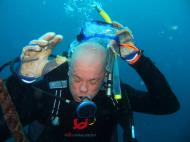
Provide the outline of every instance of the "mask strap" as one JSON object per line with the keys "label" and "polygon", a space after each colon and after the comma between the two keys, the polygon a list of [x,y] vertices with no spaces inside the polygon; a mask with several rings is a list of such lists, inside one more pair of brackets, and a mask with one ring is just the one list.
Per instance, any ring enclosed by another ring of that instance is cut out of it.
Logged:
{"label": "mask strap", "polygon": [[125,44],[118,44],[121,46],[125,48],[134,49],[132,50],[138,51],[140,50],[133,45],[128,43],[123,43]]}

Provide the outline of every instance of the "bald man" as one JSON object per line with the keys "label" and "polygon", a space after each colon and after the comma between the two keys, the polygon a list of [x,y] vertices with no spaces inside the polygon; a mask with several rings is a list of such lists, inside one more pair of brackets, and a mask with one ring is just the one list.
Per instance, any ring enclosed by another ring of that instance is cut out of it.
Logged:
{"label": "bald man", "polygon": [[[109,64],[108,57],[108,49],[100,43],[93,40],[87,40],[76,46],[71,56],[67,59],[63,57],[58,57],[54,60],[48,60],[48,57],[51,53],[53,48],[62,40],[62,36],[52,33],[48,33],[37,40],[31,41],[29,45],[24,48],[21,57],[21,66],[17,76],[12,76],[7,80],[6,85],[18,112],[21,122],[24,126],[31,123],[36,120],[45,127],[36,139],[32,138],[29,131],[28,137],[34,141],[47,142],[111,142],[113,139],[113,135],[117,125],[120,124],[124,131],[124,141],[130,142],[134,141],[133,132],[131,129],[132,111],[153,114],[167,114],[175,112],[179,109],[179,103],[172,91],[165,78],[162,74],[153,64],[150,59],[146,57],[142,54],[134,64],[130,64],[142,78],[148,90],[146,91],[137,90],[128,85],[121,82],[122,99],[117,101],[107,96],[106,93],[107,85],[105,81],[107,72],[106,66]],[[2,120],[0,126],[0,132],[4,133],[4,135],[0,135],[1,141],[8,137],[9,132],[5,122]],[[88,117],[80,117],[80,108],[82,108],[81,112],[92,113],[92,110],[96,112]],[[84,99],[88,98],[85,104],[81,105]]]}
{"label": "bald man", "polygon": [[80,98],[84,96],[87,96],[91,98],[95,98],[94,97],[100,89],[105,77],[106,69],[105,70],[106,60],[106,50],[104,47],[97,43],[91,42],[85,42],[78,46],[72,56],[70,60],[69,67],[69,87],[74,100],[80,102]]}

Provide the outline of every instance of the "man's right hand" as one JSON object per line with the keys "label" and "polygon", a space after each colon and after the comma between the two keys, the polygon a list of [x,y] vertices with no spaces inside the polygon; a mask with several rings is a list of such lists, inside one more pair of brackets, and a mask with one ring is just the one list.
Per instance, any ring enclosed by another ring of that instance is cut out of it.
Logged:
{"label": "man's right hand", "polygon": [[41,76],[42,74],[42,72],[46,64],[49,63],[48,58],[51,53],[52,53],[52,49],[64,38],[60,35],[56,35],[56,34],[52,32],[48,32],[40,37],[40,38],[36,40],[32,40],[27,46],[23,48],[21,56],[21,63],[20,74],[23,76],[36,78]]}

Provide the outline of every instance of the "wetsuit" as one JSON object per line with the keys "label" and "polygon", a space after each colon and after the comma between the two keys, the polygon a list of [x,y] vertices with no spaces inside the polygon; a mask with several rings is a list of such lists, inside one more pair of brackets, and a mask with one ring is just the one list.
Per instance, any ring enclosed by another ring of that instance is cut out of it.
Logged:
{"label": "wetsuit", "polygon": [[[115,106],[112,100],[105,95],[106,93],[104,89],[100,90],[93,100],[97,106],[97,110],[95,116],[96,120],[92,118],[84,119],[77,118],[75,107],[62,101],[60,101],[54,97],[52,95],[66,98],[72,100],[71,94],[67,86],[68,82],[68,67],[67,63],[63,64],[46,75],[43,80],[32,84],[26,84],[20,81],[17,77],[11,76],[8,80],[6,84],[8,90],[19,114],[22,124],[25,125],[29,124],[35,120],[37,120],[46,126],[38,140],[38,141],[51,142],[110,142],[114,130],[117,124],[120,124],[124,131],[124,136],[129,140],[131,135],[130,128],[131,111],[153,114],[167,114],[175,112],[179,109],[179,103],[176,97],[172,91],[165,78],[159,70],[154,65],[151,60],[143,55],[138,62],[137,62],[132,66],[142,78],[147,88],[148,92],[137,90],[126,84],[121,83],[121,88],[123,97],[121,101]],[[1,140],[8,135],[8,130],[4,121],[2,120],[0,124],[0,133]],[[52,122],[56,116],[59,118],[59,126],[52,125]],[[50,84],[58,80],[57,84],[61,83],[61,87],[56,87]],[[31,87],[32,85],[44,90],[49,93],[45,93]]]}

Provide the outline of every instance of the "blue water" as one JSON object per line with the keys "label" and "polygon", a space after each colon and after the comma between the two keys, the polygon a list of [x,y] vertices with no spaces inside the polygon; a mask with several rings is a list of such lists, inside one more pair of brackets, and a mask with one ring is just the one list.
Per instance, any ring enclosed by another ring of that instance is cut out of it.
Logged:
{"label": "blue water", "polygon": [[[150,57],[159,68],[165,75],[178,98],[181,104],[181,110],[174,114],[159,116],[135,113],[136,134],[139,142],[190,142],[190,137],[189,133],[190,129],[190,102],[190,87],[189,83],[190,79],[190,63],[189,65],[190,57],[189,55],[190,51],[190,38],[189,34],[190,30],[190,2],[187,0],[160,0],[156,1],[150,0],[120,0],[114,1],[106,0],[102,1],[98,1],[111,16],[113,20],[117,21],[131,28],[135,37],[136,44],[139,48],[144,50],[144,54]],[[86,20],[97,19],[101,20],[98,14],[91,9],[91,5],[95,0],[41,0],[0,0],[0,42],[1,46],[0,65],[20,54],[23,47],[31,40],[37,38],[41,35],[49,31],[53,31],[64,36],[64,41],[58,45],[54,51],[54,55],[60,53],[64,50],[68,50],[68,45],[79,31],[80,25]],[[124,62],[120,60],[121,74],[124,81],[140,89],[145,89],[145,86],[137,74]],[[0,76],[5,77],[8,71],[6,69]]]}

